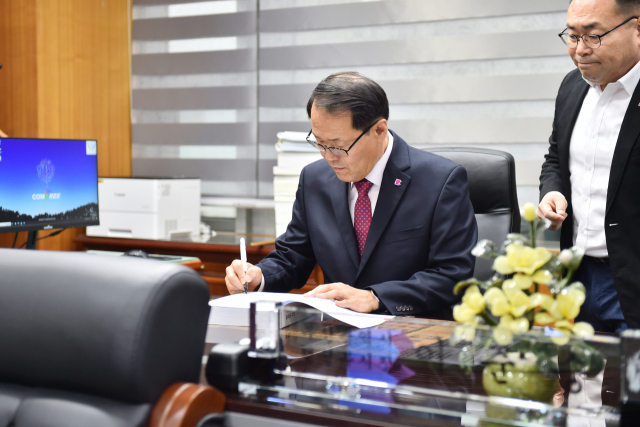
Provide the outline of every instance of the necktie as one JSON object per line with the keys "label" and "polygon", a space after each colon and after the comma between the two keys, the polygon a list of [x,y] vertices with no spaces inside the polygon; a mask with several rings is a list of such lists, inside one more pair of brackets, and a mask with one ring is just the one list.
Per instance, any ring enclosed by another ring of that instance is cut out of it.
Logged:
{"label": "necktie", "polygon": [[360,256],[362,256],[366,240],[371,223],[372,217],[371,203],[367,193],[374,184],[365,179],[364,179],[358,182],[353,182],[358,192],[358,197],[356,201],[354,213],[354,226],[358,243]]}

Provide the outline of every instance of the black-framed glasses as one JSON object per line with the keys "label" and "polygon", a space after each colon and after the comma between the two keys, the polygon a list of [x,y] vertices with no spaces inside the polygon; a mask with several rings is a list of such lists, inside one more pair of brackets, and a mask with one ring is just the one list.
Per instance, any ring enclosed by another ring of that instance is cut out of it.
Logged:
{"label": "black-framed glasses", "polygon": [[598,49],[601,45],[601,39],[608,34],[632,20],[640,18],[636,17],[630,17],[622,23],[601,35],[591,34],[584,34],[580,36],[572,35],[574,34],[567,33],[567,27],[564,31],[558,35],[561,39],[568,47],[572,48],[576,48],[580,39],[582,39],[583,43],[588,47],[592,49]]}
{"label": "black-framed glasses", "polygon": [[327,150],[331,151],[332,153],[341,157],[348,157],[348,153],[352,148],[372,127],[380,121],[378,120],[366,128],[354,142],[346,149],[341,148],[337,147],[329,147],[325,145],[320,144],[316,141],[310,139],[313,129],[309,132],[306,138],[307,142],[314,147],[323,153]]}

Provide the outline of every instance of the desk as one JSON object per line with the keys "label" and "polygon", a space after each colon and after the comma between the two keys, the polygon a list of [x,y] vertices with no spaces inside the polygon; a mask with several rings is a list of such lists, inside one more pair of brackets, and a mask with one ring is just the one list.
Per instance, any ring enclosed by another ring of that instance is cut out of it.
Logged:
{"label": "desk", "polygon": [[[467,372],[458,365],[456,356],[451,357],[451,350],[462,346],[453,346],[448,340],[455,326],[454,322],[409,318],[396,318],[373,329],[358,330],[333,320],[327,320],[308,325],[302,322],[283,329],[281,335],[287,355],[296,355],[287,359],[288,372],[280,383],[269,387],[258,386],[257,391],[245,386],[238,392],[227,393],[227,411],[315,425],[366,426],[419,425],[449,427],[455,425],[478,425],[478,418],[484,415],[486,395],[482,386],[482,363],[477,363]],[[368,331],[387,331],[393,334],[398,349],[398,357],[380,369],[364,370],[354,368],[353,337],[349,334],[355,331],[362,334]],[[248,335],[247,328],[210,325],[207,333],[205,355],[217,342],[236,342]],[[364,388],[356,390],[346,377],[380,381],[393,384],[387,395],[373,392]],[[620,375],[618,345],[597,347],[609,360],[609,364],[613,369],[613,379]],[[354,403],[340,398],[354,391],[359,399],[388,402],[390,407]],[[598,419],[594,425],[604,425],[604,419]],[[567,417],[567,408],[558,410]],[[617,417],[609,412],[601,417]],[[603,390],[608,386],[606,376]],[[514,425],[528,425],[522,421]],[[327,350],[313,352],[321,347]],[[569,389],[570,383],[562,384]]]}
{"label": "desk", "polygon": [[[203,264],[198,272],[208,283],[212,298],[228,295],[224,279],[226,267],[235,259],[239,259],[239,241],[241,237],[245,237],[248,244],[267,240],[268,236],[232,233],[219,233],[206,242],[155,240],[101,237],[95,237],[83,235],[76,237],[74,241],[82,245],[84,249],[126,252],[133,249],[141,249],[150,254],[177,255],[199,258]],[[272,246],[247,246],[248,263],[256,264],[275,248]],[[323,283],[324,279],[320,268],[316,266],[305,286],[293,292],[304,293]]]}

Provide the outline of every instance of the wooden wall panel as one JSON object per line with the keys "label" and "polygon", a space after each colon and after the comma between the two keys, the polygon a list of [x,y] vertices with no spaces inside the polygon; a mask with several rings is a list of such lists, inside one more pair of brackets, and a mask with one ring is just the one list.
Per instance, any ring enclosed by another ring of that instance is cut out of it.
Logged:
{"label": "wooden wall panel", "polygon": [[104,176],[131,176],[131,152],[130,93],[129,89],[130,59],[129,49],[130,7],[128,0],[70,0],[64,1],[38,0],[37,16],[38,24],[38,103],[48,107],[39,109],[38,120],[41,137],[92,139],[98,139],[99,175]]}
{"label": "wooden wall panel", "polygon": [[36,9],[35,0],[1,0],[0,5],[0,63],[4,66],[0,71],[0,128],[8,135],[31,137],[37,137],[38,133],[37,118],[37,88],[36,81],[37,77],[36,50]]}
{"label": "wooden wall panel", "polygon": [[[131,0],[1,0],[0,5],[0,59],[7,69],[0,70],[1,89],[15,85],[19,88],[12,92],[11,108],[4,110],[4,90],[0,91],[1,104],[0,111],[0,128],[10,136],[23,137],[88,139],[98,139],[98,172],[100,176],[131,176],[130,68]],[[60,250],[81,250],[80,246],[73,242],[74,237],[85,232],[84,228],[68,229],[58,236],[38,242],[37,249]],[[14,56],[20,58],[21,69],[10,74],[6,72]],[[0,246],[11,246],[14,234],[0,236]],[[19,244],[26,239],[26,232],[18,238]],[[11,53],[6,60],[1,54],[5,51]],[[47,231],[41,231],[39,235],[47,235]],[[9,30],[4,22],[10,23]]]}

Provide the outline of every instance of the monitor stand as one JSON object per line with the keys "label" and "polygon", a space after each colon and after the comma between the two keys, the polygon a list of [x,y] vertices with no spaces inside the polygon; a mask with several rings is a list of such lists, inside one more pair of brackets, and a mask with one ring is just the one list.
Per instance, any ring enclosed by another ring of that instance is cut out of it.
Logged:
{"label": "monitor stand", "polygon": [[35,250],[36,248],[37,235],[37,231],[35,230],[33,231],[29,231],[28,234],[26,245],[26,249],[30,249]]}

